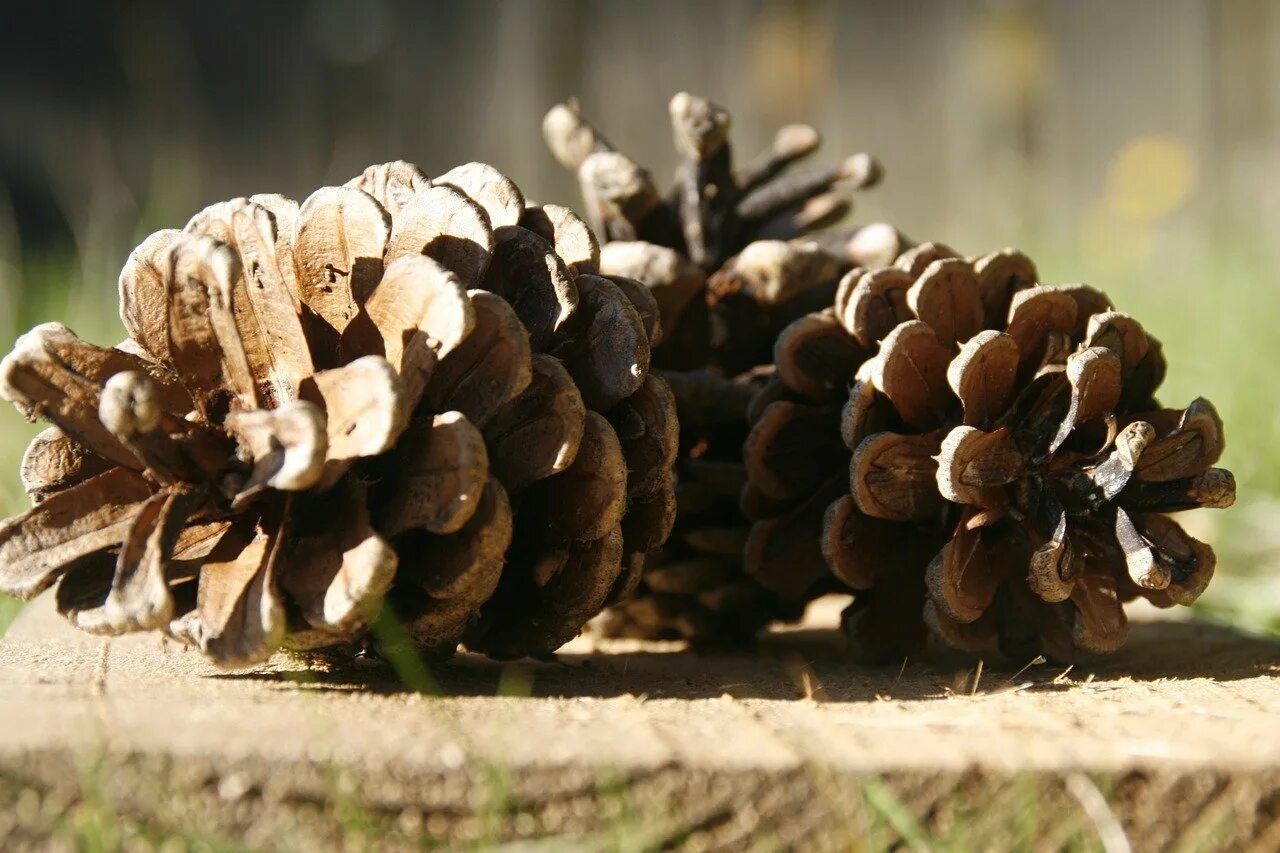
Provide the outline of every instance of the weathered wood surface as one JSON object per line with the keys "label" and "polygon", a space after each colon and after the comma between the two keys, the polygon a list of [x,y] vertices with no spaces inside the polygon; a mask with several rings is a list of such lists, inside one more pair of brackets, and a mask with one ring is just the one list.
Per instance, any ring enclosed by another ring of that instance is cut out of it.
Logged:
{"label": "weathered wood surface", "polygon": [[28,809],[4,809],[0,832],[13,843],[37,840],[58,827],[54,817],[102,787],[118,812],[246,843],[296,848],[370,831],[382,843],[427,834],[447,841],[533,839],[566,832],[586,847],[734,844],[747,837],[768,843],[841,847],[854,834],[899,832],[882,797],[914,814],[923,833],[945,833],[960,820],[995,826],[1031,799],[1040,843],[1123,830],[1139,850],[1190,837],[1221,843],[1280,844],[1280,644],[1193,622],[1139,622],[1125,653],[1106,664],[1069,670],[1040,664],[1019,674],[987,666],[974,688],[974,669],[962,663],[932,662],[869,670],[848,662],[829,626],[834,609],[820,607],[803,628],[770,636],[756,657],[681,654],[674,645],[572,643],[556,661],[503,666],[468,654],[433,670],[444,696],[404,693],[389,670],[376,663],[317,673],[284,656],[250,672],[217,672],[196,655],[146,636],[104,641],[66,628],[40,601],[23,613],[0,647],[0,798],[28,798]]}

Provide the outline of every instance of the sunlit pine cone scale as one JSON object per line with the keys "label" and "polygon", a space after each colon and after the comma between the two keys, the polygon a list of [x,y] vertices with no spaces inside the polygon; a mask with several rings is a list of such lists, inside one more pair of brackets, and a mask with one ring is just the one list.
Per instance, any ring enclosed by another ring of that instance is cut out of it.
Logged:
{"label": "sunlit pine cone scale", "polygon": [[[32,443],[23,462],[23,483],[36,506],[0,525],[0,590],[26,598],[56,583],[58,607],[75,625],[98,634],[157,629],[226,665],[254,664],[282,643],[302,649],[362,644],[385,599],[419,645],[435,655],[449,655],[460,642],[499,658],[549,653],[574,635],[644,558],[624,546],[622,531],[630,503],[645,500],[669,477],[677,436],[673,407],[646,403],[665,394],[665,382],[649,373],[652,304],[595,273],[599,250],[586,224],[564,208],[528,206],[516,185],[487,164],[469,163],[432,180],[410,163],[374,165],[343,187],[322,188],[301,204],[269,194],[215,204],[195,216],[183,231],[159,231],[134,250],[120,277],[121,315],[131,338],[115,349],[96,348],[55,323],[28,332],[2,364],[3,394],[26,413],[55,423]],[[650,529],[644,541],[660,545],[667,530]],[[625,420],[628,432],[620,437],[610,420]]]}
{"label": "sunlit pine cone scale", "polygon": [[[753,489],[791,502],[753,530],[749,568],[774,589],[792,582],[798,555],[813,557],[812,532],[831,572],[856,595],[844,621],[855,646],[869,658],[887,660],[916,652],[930,632],[953,647],[979,653],[1000,649],[1021,662],[1040,653],[1062,661],[1116,650],[1127,636],[1124,602],[1141,596],[1162,607],[1193,602],[1213,576],[1213,549],[1187,535],[1166,513],[1232,504],[1236,487],[1230,473],[1215,466],[1223,447],[1222,423],[1208,401],[1198,398],[1184,410],[1161,408],[1154,395],[1167,369],[1160,345],[1133,317],[1114,311],[1105,294],[1083,285],[1041,286],[1032,261],[1012,249],[966,260],[942,244],[924,244],[901,255],[894,266],[846,276],[833,309],[796,321],[778,341],[778,373],[795,372],[791,388],[810,388],[810,394],[765,405],[745,449]],[[823,390],[839,375],[857,377],[838,410]],[[825,479],[823,473],[844,458],[849,475]],[[803,449],[820,447],[822,460],[800,465]]]}

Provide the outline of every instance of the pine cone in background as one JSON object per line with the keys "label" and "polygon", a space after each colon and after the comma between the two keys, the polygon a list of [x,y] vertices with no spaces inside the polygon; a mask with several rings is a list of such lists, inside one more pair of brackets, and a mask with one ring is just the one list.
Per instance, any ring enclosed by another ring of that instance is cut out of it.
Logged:
{"label": "pine cone in background", "polygon": [[[0,526],[0,589],[26,598],[57,582],[58,608],[79,628],[102,633],[158,629],[229,665],[260,661],[281,642],[307,649],[361,641],[385,597],[421,646],[443,656],[465,635],[469,646],[497,657],[548,653],[575,635],[644,559],[622,540],[628,503],[648,500],[669,480],[678,432],[667,384],[647,371],[656,310],[646,290],[595,276],[598,248],[586,224],[564,208],[527,206],[516,185],[487,164],[469,163],[433,180],[407,162],[374,165],[345,186],[322,188],[301,204],[270,194],[216,204],[196,215],[184,229],[155,233],[133,252],[120,277],[121,316],[131,338],[114,350],[89,345],[55,323],[25,334],[2,364],[3,394],[28,414],[54,422],[28,449],[21,473],[35,507]],[[631,521],[656,546],[666,534],[659,521]]]}
{"label": "pine cone in background", "polygon": [[[1133,317],[1114,311],[1106,295],[1085,285],[1040,286],[1033,262],[1013,249],[967,260],[939,243],[907,250],[892,267],[852,272],[842,280],[834,308],[799,319],[779,337],[777,369],[785,388],[756,398],[757,418],[745,450],[750,479],[746,494],[768,509],[752,532],[747,568],[773,589],[807,582],[820,551],[833,574],[856,593],[844,623],[857,648],[875,660],[896,659],[919,648],[930,630],[950,645],[976,653],[999,649],[1019,662],[1041,653],[1060,660],[1118,649],[1127,634],[1123,603],[1141,595],[1160,607],[1193,602],[1214,573],[1214,553],[1163,513],[1232,504],[1235,488],[1230,472],[1213,467],[1223,448],[1222,424],[1210,403],[1197,398],[1184,410],[1162,408],[1153,397],[1166,372],[1161,346]],[[837,391],[856,374],[846,400]],[[849,475],[829,476],[844,461]]]}
{"label": "pine cone in background", "polygon": [[822,233],[819,245],[806,236],[844,217],[852,207],[847,196],[880,180],[881,168],[870,155],[856,154],[833,167],[788,172],[789,167],[813,153],[820,143],[818,132],[805,124],[780,129],[771,147],[742,167],[733,163],[727,111],[703,98],[680,92],[669,102],[674,141],[681,160],[673,190],[662,197],[649,172],[618,151],[569,102],[550,109],[542,127],[555,158],[578,176],[589,220],[606,241],[600,253],[603,272],[643,282],[653,293],[661,319],[662,343],[653,351],[653,363],[672,387],[681,424],[675,527],[667,547],[653,554],[636,594],[612,607],[600,626],[606,635],[689,639],[701,642],[742,642],[773,619],[797,619],[810,597],[821,588],[788,590],[786,598],[764,589],[743,573],[741,557],[749,527],[738,500],[747,478],[740,451],[747,432],[747,406],[757,390],[772,383],[767,369],[776,337],[789,322],[831,303],[841,272],[856,264],[889,263],[905,246],[905,238],[887,224]]}

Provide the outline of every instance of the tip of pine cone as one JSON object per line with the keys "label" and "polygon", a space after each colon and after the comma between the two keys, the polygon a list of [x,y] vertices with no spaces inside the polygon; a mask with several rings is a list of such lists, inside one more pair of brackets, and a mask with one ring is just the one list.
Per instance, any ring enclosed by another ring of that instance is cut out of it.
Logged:
{"label": "tip of pine cone", "polygon": [[794,157],[801,157],[817,149],[821,143],[821,136],[818,130],[810,124],[792,124],[783,126],[776,132],[773,147],[776,152]]}
{"label": "tip of pine cone", "polygon": [[731,120],[727,110],[705,98],[686,92],[678,92],[668,104],[677,147],[686,155],[701,158],[720,149],[727,141]]}
{"label": "tip of pine cone", "polygon": [[596,152],[585,158],[579,170],[580,177],[585,184],[592,187],[602,198],[614,201],[620,201],[633,198],[641,194],[648,184],[648,178],[643,168],[630,158],[618,152]]}
{"label": "tip of pine cone", "polygon": [[67,326],[57,322],[50,322],[38,325],[18,337],[11,352],[0,361],[0,397],[11,403],[21,406],[26,398],[24,393],[16,386],[14,378],[23,365],[48,359],[49,345],[58,340],[75,336]]}
{"label": "tip of pine cone", "polygon": [[873,155],[861,152],[850,156],[842,163],[840,171],[842,179],[849,182],[856,189],[867,189],[876,186],[882,178],[884,173],[882,165]]}

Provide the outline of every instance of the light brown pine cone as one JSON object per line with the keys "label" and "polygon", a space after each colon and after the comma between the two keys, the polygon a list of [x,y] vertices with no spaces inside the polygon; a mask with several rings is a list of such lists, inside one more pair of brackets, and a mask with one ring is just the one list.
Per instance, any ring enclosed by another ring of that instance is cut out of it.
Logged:
{"label": "light brown pine cone", "polygon": [[[564,208],[527,206],[516,185],[490,166],[473,162],[431,180],[408,162],[374,165],[345,186],[320,189],[302,204],[269,194],[215,204],[195,216],[183,231],[158,231],[133,252],[120,277],[121,315],[131,338],[114,350],[92,346],[55,323],[27,333],[2,365],[3,394],[29,415],[54,422],[27,450],[22,479],[36,506],[0,526],[0,589],[27,598],[56,583],[59,609],[78,627],[103,634],[155,629],[196,647],[221,664],[242,665],[261,660],[281,643],[311,649],[362,641],[385,599],[423,648],[448,655],[463,637],[475,649],[500,657],[548,653],[572,637],[644,560],[622,535],[629,504],[646,499],[668,479],[678,430],[665,382],[648,372],[654,309],[648,294],[596,275],[597,243],[584,223]],[[645,542],[659,545],[667,531],[650,524]]]}

